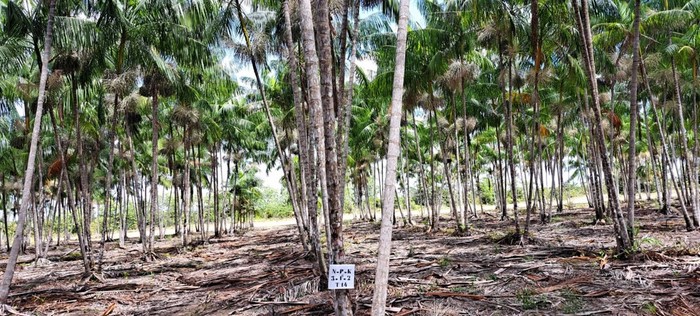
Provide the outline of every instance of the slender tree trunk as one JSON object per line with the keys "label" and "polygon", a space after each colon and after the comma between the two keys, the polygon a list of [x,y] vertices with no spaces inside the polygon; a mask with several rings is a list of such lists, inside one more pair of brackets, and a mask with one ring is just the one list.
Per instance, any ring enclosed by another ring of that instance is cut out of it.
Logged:
{"label": "slender tree trunk", "polygon": [[680,85],[675,61],[673,57],[671,57],[671,63],[673,76],[675,99],[679,120],[678,124],[681,144],[681,156],[682,162],[686,169],[689,180],[689,186],[688,186],[691,204],[693,207],[693,225],[696,227],[700,227],[700,209],[695,204],[696,200],[696,187],[697,181],[692,163],[689,154],[690,152],[688,147],[687,134],[685,126],[684,111],[681,99]]}
{"label": "slender tree trunk", "polygon": [[[356,68],[356,59],[360,22],[359,18],[360,8],[360,0],[345,0],[348,7],[350,2],[354,2],[353,15],[352,19],[354,24],[352,32],[352,46],[350,54],[350,64],[347,97],[342,99],[344,103],[343,115],[339,118],[344,120],[344,128],[340,130],[341,136],[339,139],[343,139],[343,145],[339,146],[340,150],[339,159],[339,173],[344,177],[340,181],[339,186],[340,202],[341,208],[344,204],[345,194],[345,184],[344,175],[347,173],[347,160],[349,149],[349,133],[352,114],[352,107],[354,92],[354,83]],[[345,87],[342,83],[341,95],[345,97]],[[344,84],[344,74],[342,74],[340,80]],[[342,38],[346,38],[343,34]]]}
{"label": "slender tree trunk", "polygon": [[[431,183],[430,202],[432,206],[432,212],[431,231],[439,231],[439,218],[441,203],[436,197],[436,191],[435,168],[434,164],[435,156],[433,152],[435,142],[434,135],[434,131],[433,120],[431,120],[431,111],[428,111],[428,116],[430,140],[429,152],[430,156],[430,177]],[[436,120],[438,118],[433,118]]]}
{"label": "slender tree trunk", "polygon": [[496,125],[496,138],[497,160],[494,166],[495,170],[495,177],[499,179],[499,180],[494,181],[497,188],[497,203],[500,208],[501,214],[501,222],[507,218],[507,208],[506,187],[505,183],[506,179],[502,161],[501,138],[501,129]]}
{"label": "slender tree trunk", "polygon": [[[444,143],[442,141],[439,146],[441,150],[442,157],[443,169],[448,187],[448,192],[450,199],[450,208],[452,216],[454,217],[457,223],[457,231],[461,233],[463,228],[463,224],[457,212],[457,206],[454,198],[454,194],[452,186],[450,166],[449,161],[448,163],[449,151],[445,147],[449,136],[440,129],[440,134],[445,138]],[[434,117],[437,123],[437,111],[433,107],[432,112]]]}
{"label": "slender tree trunk", "polygon": [[387,171],[381,224],[379,241],[377,267],[375,277],[375,283],[372,306],[372,316],[384,316],[386,303],[389,268],[389,260],[391,249],[392,226],[390,220],[390,215],[394,207],[394,192],[396,177],[396,167],[397,159],[400,153],[400,127],[404,77],[408,19],[409,13],[409,0],[401,0],[400,5],[396,55],[390,114],[389,144],[387,154]]}
{"label": "slender tree trunk", "polygon": [[[134,199],[134,204],[135,214],[137,221],[137,227],[139,231],[139,239],[142,244],[144,255],[147,251],[145,241],[145,220],[143,217],[143,206],[139,197],[138,189],[139,185],[138,177],[139,177],[135,158],[136,156],[131,128],[127,123],[125,127],[127,136],[127,140],[129,147],[130,155],[129,159],[131,164],[131,182]],[[126,227],[124,233],[126,236]]]}
{"label": "slender tree trunk", "polygon": [[[313,17],[310,0],[300,0],[299,5],[299,15],[301,23],[302,35],[304,51],[306,59],[306,72],[308,91],[308,101],[310,109],[310,113],[316,147],[317,159],[317,163],[325,163],[326,159],[326,153],[323,147],[326,142],[325,139],[322,111],[319,62],[316,47],[316,42],[313,25]],[[325,214],[328,214],[329,200],[329,193],[327,189],[327,174],[324,166],[317,169],[321,189],[322,205]],[[327,269],[320,251],[320,245],[315,245],[320,274],[324,280]],[[317,220],[314,213],[309,221],[313,221]]]}
{"label": "slender tree trunk", "polygon": [[407,214],[408,218],[406,224],[413,225],[412,219],[412,215],[411,211],[412,209],[411,205],[410,190],[409,164],[408,155],[404,150],[404,155],[402,156],[403,166],[403,174],[399,176],[403,179],[404,184],[405,196],[405,201],[407,208]]}
{"label": "slender tree trunk", "polygon": [[558,153],[557,166],[558,164],[559,188],[558,197],[557,212],[560,213],[563,211],[563,193],[564,189],[563,174],[564,150],[564,126],[562,121],[563,111],[561,108],[558,112],[558,116],[557,123],[559,127],[559,132],[557,133]]}
{"label": "slender tree trunk", "polygon": [[292,35],[291,15],[289,5],[289,0],[284,0],[283,4],[285,23],[285,31],[284,36],[287,49],[294,102],[294,111],[296,124],[298,132],[299,159],[300,177],[300,190],[299,195],[301,223],[297,223],[300,231],[300,236],[303,247],[305,251],[309,249],[309,202],[308,195],[309,175],[308,136],[306,119],[303,104],[303,98],[298,75],[299,70]]}
{"label": "slender tree trunk", "polygon": [[[37,199],[34,193],[31,198],[31,206],[29,210],[31,215],[31,219],[30,223],[33,229],[33,236],[35,248],[35,256],[34,261],[38,260],[42,256],[41,252],[42,248],[40,245],[41,244],[40,225],[39,212],[42,204],[40,199]],[[39,181],[41,181],[41,171],[37,170]],[[41,165],[41,161],[37,164]],[[38,194],[41,195],[41,192]],[[29,234],[29,232],[26,233]]]}
{"label": "slender tree trunk", "polygon": [[693,118],[692,122],[693,130],[693,158],[692,160],[693,172],[690,176],[691,181],[695,184],[696,189],[695,194],[693,197],[693,202],[695,206],[694,211],[694,218],[695,222],[700,222],[700,201],[698,200],[700,193],[697,193],[700,189],[698,186],[699,167],[700,161],[698,157],[700,153],[700,143],[698,140],[698,106],[697,98],[698,76],[697,53],[693,56],[692,65],[692,73],[693,83],[692,88],[693,110]]}
{"label": "slender tree trunk", "polygon": [[602,124],[602,120],[597,88],[595,65],[593,53],[592,37],[590,29],[590,22],[588,14],[588,0],[581,0],[580,9],[575,0],[572,0],[579,31],[580,31],[584,52],[585,69],[591,89],[591,97],[593,104],[595,123],[594,129],[596,136],[607,188],[609,201],[612,211],[617,243],[619,252],[625,252],[631,249],[632,245],[626,226],[626,223],[619,207],[618,195],[615,189],[611,165],[606,154]]}
{"label": "slender tree trunk", "polygon": [[124,248],[127,237],[127,221],[128,203],[128,199],[126,195],[126,170],[122,170],[121,175],[118,193],[119,199],[120,216],[119,237],[119,244],[121,248]]}
{"label": "slender tree trunk", "polygon": [[[479,179],[480,173],[476,165],[476,161],[470,158],[467,164],[469,175],[469,185],[471,189],[472,199],[472,207],[473,215],[477,218],[476,205],[477,197],[476,193],[478,189]],[[467,151],[471,151],[471,138],[470,134],[466,134],[467,142]],[[468,226],[469,220],[467,215],[464,220],[464,224]],[[481,202],[480,198],[480,204],[483,210],[483,205]],[[468,198],[464,201],[468,203]],[[473,155],[476,156],[476,150]],[[471,157],[471,153],[469,156]]]}
{"label": "slender tree trunk", "polygon": [[[468,212],[469,204],[467,184],[471,185],[472,193],[474,189],[472,179],[470,157],[469,134],[470,132],[467,123],[468,120],[465,87],[465,80],[463,77],[460,82],[460,93],[462,109],[462,118],[464,123],[462,127],[464,152],[463,159],[464,164],[461,173],[458,162],[458,174],[462,174],[463,183],[462,190],[463,207],[461,212],[463,217],[464,224],[468,229],[468,219],[469,217]],[[457,138],[458,133],[457,128],[455,132]],[[457,161],[461,155],[457,154]],[[463,63],[463,61],[460,56],[460,63]],[[458,150],[459,145],[456,146]]]}
{"label": "slender tree trunk", "polygon": [[[668,167],[672,160],[669,153],[668,144],[665,134],[665,130],[660,121],[656,111],[656,105],[652,97],[650,98],[651,106],[650,108],[652,117],[654,118],[659,130],[659,134],[662,146],[662,174],[664,201],[664,205],[662,209],[663,210],[669,211],[670,205],[671,195],[668,189],[667,178],[667,171],[669,171],[673,185],[676,186],[673,169]],[[681,204],[681,210],[686,226],[686,230],[691,231],[695,229],[695,225],[691,220],[687,211],[686,206],[679,193],[679,197]],[[652,90],[651,90],[646,72],[644,61],[640,58],[640,68],[643,81],[645,86],[645,90],[651,95]]]}
{"label": "slender tree trunk", "polygon": [[[539,34],[539,19],[538,0],[531,0],[531,33],[532,53],[532,57],[534,61],[534,85],[532,93],[531,104],[534,110],[534,114],[532,146],[537,145],[537,150],[530,153],[536,156],[530,158],[530,188],[537,179],[532,179],[535,172],[535,164],[537,164],[537,169],[540,170],[541,148],[541,138],[539,117],[540,113],[539,104],[539,75],[541,64],[541,58]],[[529,220],[532,204],[532,197],[528,196],[527,209],[528,218],[525,224],[525,235],[529,234]],[[539,197],[538,190],[534,193]],[[532,195],[532,190],[528,190],[530,191],[528,195]],[[544,217],[540,220],[544,223]]]}
{"label": "slender tree trunk", "polygon": [[236,221],[235,217],[236,207],[237,189],[236,189],[238,177],[238,160],[234,161],[234,176],[232,188],[232,192],[231,213],[231,220],[230,233],[232,234],[236,229]]}
{"label": "slender tree trunk", "polygon": [[[514,225],[515,228],[514,237],[520,238],[522,244],[523,238],[520,233],[519,219],[517,206],[518,204],[517,200],[516,177],[513,144],[514,137],[512,129],[513,125],[512,100],[512,89],[509,82],[509,93],[506,110],[506,147],[508,163],[509,167],[511,191],[513,203]],[[509,78],[511,72],[509,69]],[[508,68],[512,68],[511,64]],[[504,204],[504,209],[507,207]],[[512,83],[512,80],[508,81]]]}
{"label": "slender tree trunk", "polygon": [[90,225],[92,217],[92,210],[91,195],[87,169],[87,164],[84,153],[82,133],[82,128],[80,122],[79,108],[77,96],[77,90],[78,88],[75,74],[71,74],[71,101],[76,134],[76,143],[79,169],[80,173],[80,184],[78,192],[80,194],[77,200],[81,202],[80,205],[83,212],[83,237],[90,267],[86,273],[92,270],[91,245],[91,236]]}
{"label": "slender tree trunk", "polygon": [[219,207],[218,176],[219,172],[218,155],[219,148],[219,144],[215,142],[215,143],[210,150],[211,152],[210,154],[212,174],[211,188],[210,195],[213,191],[213,200],[214,222],[214,236],[218,239],[221,235],[221,219]]}
{"label": "slender tree trunk", "polygon": [[420,145],[420,140],[419,135],[417,129],[417,125],[414,111],[411,111],[412,119],[412,124],[414,137],[416,144],[416,152],[418,157],[419,163],[419,182],[421,186],[423,194],[422,193],[423,201],[423,206],[428,208],[429,217],[432,212],[433,205],[427,201],[429,201],[428,197],[429,193],[426,182],[425,170],[423,169],[425,168],[423,160],[423,156]]}
{"label": "slender tree trunk", "polygon": [[149,231],[147,246],[146,248],[148,252],[143,255],[149,260],[153,259],[155,253],[153,249],[155,230],[155,215],[158,211],[158,185],[159,181],[158,170],[158,158],[159,154],[158,150],[159,128],[159,111],[158,113],[159,101],[158,96],[159,92],[156,83],[152,83],[151,91],[152,99],[152,143],[151,152],[152,156],[151,167],[151,188],[150,197],[151,201]]}
{"label": "slender tree trunk", "polygon": [[651,122],[647,114],[646,106],[642,106],[643,116],[646,128],[646,133],[647,147],[649,148],[651,163],[651,171],[653,175],[654,182],[657,195],[656,197],[659,205],[662,209],[662,213],[665,213],[664,208],[665,204],[663,199],[662,201],[662,188],[659,182],[659,177],[657,171],[658,160],[657,154],[656,145],[651,136]]}
{"label": "slender tree trunk", "polygon": [[[342,205],[340,205],[339,182],[345,178],[338,173],[338,155],[336,145],[336,103],[334,89],[332,47],[330,14],[328,0],[317,0],[314,17],[316,34],[316,41],[318,49],[321,99],[322,120],[316,121],[324,127],[317,130],[324,133],[323,139],[319,134],[319,145],[326,146],[318,151],[324,150],[323,161],[319,155],[319,161],[325,164],[325,184],[322,176],[322,190],[325,185],[328,198],[327,217],[326,215],[329,241],[329,263],[342,263],[346,260],[343,243],[343,225],[342,221],[343,215]],[[337,316],[353,315],[347,290],[336,290],[334,303]],[[314,71],[307,71],[307,75],[311,76]],[[317,113],[317,118],[321,118],[321,113]],[[307,53],[307,63],[309,57]],[[302,21],[304,17],[302,13]]]}
{"label": "slender tree trunk", "polygon": [[[66,194],[68,198],[68,206],[72,215],[76,233],[78,238],[80,250],[86,275],[90,270],[91,264],[86,243],[84,231],[85,227],[79,221],[76,207],[76,201],[72,192],[72,185],[69,179],[67,169],[68,171],[66,152],[63,147],[62,143],[59,138],[59,132],[56,122],[55,116],[52,111],[48,111],[54,135],[54,140],[58,150],[61,161],[62,175],[66,184]],[[64,225],[66,228],[65,238],[67,243],[69,240],[69,235],[67,231],[67,216],[64,216],[66,222]],[[59,196],[61,193],[59,190]]]}
{"label": "slender tree trunk", "polygon": [[55,0],[49,0],[49,11],[44,43],[44,50],[42,56],[42,69],[40,77],[39,92],[35,117],[26,171],[25,172],[20,209],[19,209],[15,235],[3,278],[0,284],[0,304],[6,304],[9,293],[9,289],[14,275],[14,271],[22,241],[27,209],[29,205],[29,200],[32,193],[32,185],[41,127],[41,121],[46,94],[46,85],[48,77],[48,70],[51,51],[53,26],[55,10]]}
{"label": "slender tree trunk", "polygon": [[636,132],[638,112],[637,88],[638,86],[638,72],[640,56],[639,45],[640,29],[640,0],[635,0],[633,30],[634,34],[633,43],[633,63],[631,72],[630,91],[630,127],[629,138],[628,161],[627,188],[627,218],[628,222],[627,226],[630,239],[630,243],[634,243],[635,197],[635,187],[637,163],[636,162]]}
{"label": "slender tree trunk", "polygon": [[183,221],[182,226],[181,240],[182,246],[187,246],[189,243],[189,234],[190,212],[190,196],[191,198],[190,189],[190,165],[189,152],[188,148],[190,147],[189,127],[187,123],[184,127],[184,147],[184,169],[182,185],[183,194],[183,200],[182,217]]}
{"label": "slender tree trunk", "polygon": [[[6,253],[10,252],[11,248],[10,250],[11,245],[9,241],[8,221],[7,216],[7,193],[4,189],[3,192],[3,203],[4,207],[3,211],[4,229],[4,233],[6,242],[6,246],[5,251]],[[60,233],[59,231],[59,235],[60,237]],[[60,242],[60,238],[59,236],[59,240]]]}
{"label": "slender tree trunk", "polygon": [[[7,191],[3,188],[5,188],[5,176],[4,174],[0,174],[0,179],[1,179],[0,183],[1,187],[0,188],[2,191],[2,201],[3,209],[4,233],[6,241],[6,251],[9,252],[10,250],[9,234],[8,230],[7,207]],[[60,194],[58,194],[58,198],[60,199]]]}
{"label": "slender tree trunk", "polygon": [[[196,162],[196,176],[197,180],[196,185],[198,205],[199,223],[200,233],[202,240],[205,244],[208,243],[207,236],[208,236],[208,232],[205,226],[205,216],[206,216],[203,203],[202,182],[202,178],[201,147],[201,143],[197,145],[197,153],[195,157]],[[193,157],[195,154],[195,149],[192,145],[192,149]]]}

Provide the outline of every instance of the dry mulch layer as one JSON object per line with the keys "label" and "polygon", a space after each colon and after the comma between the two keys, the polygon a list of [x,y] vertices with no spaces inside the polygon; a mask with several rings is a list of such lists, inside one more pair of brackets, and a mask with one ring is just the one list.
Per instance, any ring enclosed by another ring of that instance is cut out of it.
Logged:
{"label": "dry mulch layer", "polygon": [[[637,211],[639,253],[625,259],[613,256],[614,241],[612,225],[592,224],[593,211],[586,209],[570,210],[554,215],[548,224],[532,223],[526,245],[511,245],[505,242],[513,221],[502,221],[492,214],[483,214],[470,220],[471,228],[467,236],[455,236],[446,218],[439,232],[427,232],[425,225],[419,223],[395,228],[389,285],[388,314],[397,316],[416,315],[700,315],[700,231],[686,232],[681,217],[660,215],[656,210],[642,208]],[[101,272],[90,278],[83,277],[82,264],[75,245],[60,246],[50,252],[47,260],[32,261],[32,255],[22,256],[14,280],[9,303],[17,313],[36,315],[332,315],[333,311],[330,291],[318,291],[320,277],[313,272],[313,263],[299,245],[295,227],[286,226],[265,230],[253,230],[230,237],[213,238],[206,244],[184,248],[178,246],[178,238],[157,242],[156,249],[158,259],[148,262],[142,260],[141,247],[134,242],[123,249],[109,242]],[[356,264],[356,288],[350,292],[356,315],[369,315],[376,258],[379,227],[378,223],[354,222],[345,225],[345,241],[348,263]]]}

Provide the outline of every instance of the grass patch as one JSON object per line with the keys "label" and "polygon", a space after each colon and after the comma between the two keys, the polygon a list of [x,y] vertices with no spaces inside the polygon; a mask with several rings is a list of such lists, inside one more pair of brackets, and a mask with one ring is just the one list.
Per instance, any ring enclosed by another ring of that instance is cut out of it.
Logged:
{"label": "grass patch", "polygon": [[525,310],[530,310],[542,308],[546,307],[549,303],[546,298],[542,295],[538,295],[536,292],[531,289],[524,289],[516,292],[516,298],[520,303]]}
{"label": "grass patch", "polygon": [[438,260],[438,262],[439,266],[443,268],[444,268],[448,267],[451,263],[450,259],[446,256],[442,257]]}
{"label": "grass patch", "polygon": [[658,310],[654,303],[652,302],[645,302],[641,307],[641,309],[645,314],[656,315],[658,311]]}
{"label": "grass patch", "polygon": [[568,289],[567,289],[562,292],[562,296],[564,300],[562,304],[562,312],[566,314],[575,314],[581,312],[583,309],[583,301],[580,296]]}

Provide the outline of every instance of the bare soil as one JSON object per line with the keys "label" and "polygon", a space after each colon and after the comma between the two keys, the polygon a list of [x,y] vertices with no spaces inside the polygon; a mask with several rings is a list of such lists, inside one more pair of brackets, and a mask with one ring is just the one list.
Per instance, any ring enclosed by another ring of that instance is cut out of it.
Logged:
{"label": "bare soil", "polygon": [[[470,235],[455,236],[450,222],[444,220],[441,232],[427,233],[424,224],[395,228],[391,266],[388,312],[395,315],[700,315],[700,232],[686,232],[681,217],[660,215],[655,209],[641,208],[637,210],[639,253],[626,260],[613,256],[614,240],[612,225],[592,225],[593,210],[587,209],[569,210],[553,216],[551,223],[543,225],[533,221],[527,245],[509,245],[507,235],[513,224],[488,213],[471,220]],[[158,259],[149,263],[141,260],[140,244],[132,243],[124,250],[109,242],[101,272],[90,278],[84,278],[76,245],[61,246],[52,250],[47,260],[33,262],[31,256],[23,256],[12,286],[10,303],[19,313],[46,315],[330,315],[333,311],[330,292],[318,291],[320,277],[314,274],[311,260],[298,244],[295,227],[286,226],[248,232],[218,239],[185,249],[179,247],[177,238],[157,242]],[[345,226],[345,243],[349,262],[357,265],[356,288],[350,292],[356,315],[369,315],[370,309],[379,227],[377,223],[354,222]]]}

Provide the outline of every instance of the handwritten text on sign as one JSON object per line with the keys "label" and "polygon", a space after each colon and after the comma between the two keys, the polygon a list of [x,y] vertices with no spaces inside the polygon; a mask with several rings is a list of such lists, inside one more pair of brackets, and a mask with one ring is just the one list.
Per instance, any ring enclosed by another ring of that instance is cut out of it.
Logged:
{"label": "handwritten text on sign", "polygon": [[349,264],[344,264],[342,265],[329,265],[329,269],[328,286],[329,289],[354,289],[354,283],[355,265]]}

